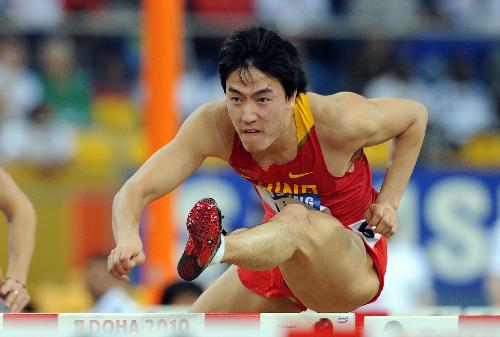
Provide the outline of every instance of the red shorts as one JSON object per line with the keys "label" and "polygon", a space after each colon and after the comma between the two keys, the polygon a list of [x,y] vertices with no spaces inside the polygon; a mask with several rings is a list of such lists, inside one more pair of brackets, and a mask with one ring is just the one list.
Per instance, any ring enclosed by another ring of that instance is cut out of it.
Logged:
{"label": "red shorts", "polygon": [[[249,270],[238,267],[238,273],[240,280],[244,286],[255,293],[265,297],[287,297],[296,302],[301,311],[304,311],[308,308],[292,293],[286,283],[278,266],[270,270],[258,271]],[[379,289],[375,295],[367,304],[373,302],[379,297],[384,285],[384,279],[387,263],[387,243],[386,238],[378,234],[373,238],[367,238],[358,230],[364,219],[346,227],[347,229],[352,230],[359,234],[362,238],[366,248],[372,259],[379,278]]]}

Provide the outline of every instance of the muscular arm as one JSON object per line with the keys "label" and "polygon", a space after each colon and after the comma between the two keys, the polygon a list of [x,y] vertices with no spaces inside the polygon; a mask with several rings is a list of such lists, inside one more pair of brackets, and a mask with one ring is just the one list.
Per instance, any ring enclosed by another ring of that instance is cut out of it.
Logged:
{"label": "muscular arm", "polygon": [[374,133],[368,138],[365,146],[370,146],[381,143],[389,139],[393,139],[393,146],[390,160],[388,164],[383,184],[377,202],[387,202],[396,209],[399,207],[400,200],[408,183],[420,152],[424,137],[427,121],[427,110],[423,105],[414,101],[401,99],[373,99],[369,101],[374,107]]}
{"label": "muscular arm", "polygon": [[[340,93],[326,98],[330,101],[326,106],[335,111],[330,118],[330,123],[335,126],[336,131],[332,133],[330,141],[335,147],[339,147],[344,152],[353,153],[362,148],[379,144],[391,139],[393,140],[393,146],[391,156],[381,190],[376,202],[385,206],[372,205],[366,216],[371,226],[376,226],[384,216],[384,211],[389,205],[395,211],[399,206],[401,198],[408,183],[418,157],[424,138],[427,121],[427,109],[421,104],[412,100],[390,98],[370,99],[351,93]],[[386,210],[387,222],[395,224],[397,221],[391,211]],[[380,227],[380,232],[389,236],[393,234],[395,226],[390,229]]]}
{"label": "muscular arm", "polygon": [[[139,247],[139,252],[136,247],[129,251],[123,251],[116,256],[110,256],[108,268],[115,276],[123,278],[124,272],[135,265],[127,265],[129,259],[142,254],[142,245],[139,235],[139,227],[140,217],[146,205],[170,192],[189,177],[202,163],[206,157],[213,156],[228,160],[231,147],[232,135],[230,122],[227,116],[224,100],[204,105],[198,109],[186,120],[173,140],[159,150],[144,163],[138,170],[124,185],[116,195],[113,202],[112,223],[116,247],[127,246]],[[121,258],[125,264],[125,270],[118,264]],[[143,257],[139,257],[139,263],[143,261]],[[117,266],[113,272],[113,265]]]}
{"label": "muscular arm", "polygon": [[[23,287],[26,283],[35,243],[35,238],[36,218],[34,209],[30,201],[6,172],[0,168],[0,208],[7,218],[9,226],[8,253],[8,266],[6,276],[6,280],[2,285],[0,290],[3,296],[7,297],[6,304],[11,306],[13,313],[20,310],[29,302],[29,295],[25,293]],[[23,290],[23,293],[13,297],[11,292]]]}
{"label": "muscular arm", "polygon": [[138,232],[139,219],[145,206],[152,201],[158,199],[171,191],[188,178],[202,163],[206,157],[211,156],[227,159],[231,144],[227,144],[226,126],[221,112],[223,101],[205,105],[196,110],[185,122],[173,140],[159,150],[145,162],[131,178],[127,181],[114,198],[113,207],[113,230],[117,245],[127,243],[137,243],[139,239]]}

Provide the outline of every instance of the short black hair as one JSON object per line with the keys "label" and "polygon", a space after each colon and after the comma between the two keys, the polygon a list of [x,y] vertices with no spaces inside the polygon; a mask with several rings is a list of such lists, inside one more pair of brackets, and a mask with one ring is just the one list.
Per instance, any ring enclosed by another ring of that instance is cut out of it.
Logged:
{"label": "short black hair", "polygon": [[262,27],[249,27],[240,30],[234,33],[224,41],[219,53],[218,62],[218,69],[221,82],[224,92],[226,92],[226,81],[229,74],[238,69],[240,73],[240,77],[243,82],[245,74],[250,67],[254,67],[266,74],[276,78],[283,86],[287,99],[290,98],[294,91],[298,93],[303,93],[306,91],[307,81],[297,49],[288,41],[283,39],[275,32]]}

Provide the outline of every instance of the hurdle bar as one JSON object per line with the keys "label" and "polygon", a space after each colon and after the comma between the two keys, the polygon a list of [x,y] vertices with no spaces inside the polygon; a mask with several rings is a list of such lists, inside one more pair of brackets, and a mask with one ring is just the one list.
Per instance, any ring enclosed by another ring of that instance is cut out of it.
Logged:
{"label": "hurdle bar", "polygon": [[216,337],[233,336],[242,337],[328,337],[386,337],[390,336],[421,337],[426,336],[441,337],[471,336],[475,337],[488,336],[500,336],[500,316],[476,316],[466,315],[444,316],[372,316],[350,313],[306,313],[296,314],[227,314],[153,313],[107,314],[79,313],[44,314],[4,314],[0,316],[0,337],[48,336],[73,337],[93,337],[108,336],[127,337],[131,336],[166,337]]}

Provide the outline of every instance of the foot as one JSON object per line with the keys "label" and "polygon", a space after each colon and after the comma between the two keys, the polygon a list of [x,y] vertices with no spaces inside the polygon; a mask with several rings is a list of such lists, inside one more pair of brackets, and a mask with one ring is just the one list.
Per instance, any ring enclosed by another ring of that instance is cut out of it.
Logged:
{"label": "foot", "polygon": [[222,217],[221,212],[213,198],[206,198],[198,201],[191,210],[188,215],[186,222],[187,229],[189,233],[189,237],[184,252],[178,263],[177,269],[180,277],[187,281],[191,281],[197,278],[209,264],[213,258],[221,244],[221,235],[225,235],[225,231],[222,228]]}

